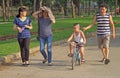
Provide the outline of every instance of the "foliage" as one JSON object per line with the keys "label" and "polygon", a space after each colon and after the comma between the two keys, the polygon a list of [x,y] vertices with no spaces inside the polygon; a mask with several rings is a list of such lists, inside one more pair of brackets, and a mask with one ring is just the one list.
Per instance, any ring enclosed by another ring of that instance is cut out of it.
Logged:
{"label": "foliage", "polygon": [[27,0],[24,2],[25,7],[26,6],[30,6],[29,7],[33,5],[33,1]]}

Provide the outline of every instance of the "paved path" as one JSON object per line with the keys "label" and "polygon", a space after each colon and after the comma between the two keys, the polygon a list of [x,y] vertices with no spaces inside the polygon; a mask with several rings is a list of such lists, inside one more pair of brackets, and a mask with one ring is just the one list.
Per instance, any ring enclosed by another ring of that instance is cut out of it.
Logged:
{"label": "paved path", "polygon": [[53,66],[47,66],[47,62],[46,64],[42,64],[42,57],[40,53],[39,52],[31,56],[30,57],[30,66],[26,67],[21,66],[21,61],[19,60],[12,63],[8,65],[0,67],[0,78],[120,78],[120,61],[119,63],[120,55],[120,34],[119,36],[120,31],[117,31],[117,36],[115,40],[111,40],[110,56],[111,62],[107,65],[104,64],[100,62],[98,62],[101,58],[102,60],[102,55],[99,49],[97,48],[96,37],[88,38],[87,40],[87,44],[85,49],[86,59],[87,60],[85,64],[83,64],[80,66],[76,66],[74,70],[71,70],[71,64],[70,59],[71,58],[67,57],[68,51],[68,45],[66,44],[64,44],[53,46]]}

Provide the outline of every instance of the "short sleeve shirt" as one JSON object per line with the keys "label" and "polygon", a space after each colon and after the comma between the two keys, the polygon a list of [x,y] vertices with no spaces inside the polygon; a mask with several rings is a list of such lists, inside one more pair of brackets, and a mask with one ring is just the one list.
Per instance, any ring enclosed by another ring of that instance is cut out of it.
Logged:
{"label": "short sleeve shirt", "polygon": [[51,22],[50,18],[45,18],[39,17],[38,20],[39,30],[38,28],[39,32],[38,31],[39,35],[39,36],[43,37],[47,37],[51,35],[52,35]]}
{"label": "short sleeve shirt", "polygon": [[22,28],[22,32],[20,32],[22,33],[18,32],[18,38],[29,38],[30,36],[30,30],[27,28],[25,28],[25,24],[26,25],[30,26],[31,22],[31,19],[29,17],[25,17],[27,18],[23,21],[20,20],[20,18],[15,18],[14,23],[15,25],[21,28]]}

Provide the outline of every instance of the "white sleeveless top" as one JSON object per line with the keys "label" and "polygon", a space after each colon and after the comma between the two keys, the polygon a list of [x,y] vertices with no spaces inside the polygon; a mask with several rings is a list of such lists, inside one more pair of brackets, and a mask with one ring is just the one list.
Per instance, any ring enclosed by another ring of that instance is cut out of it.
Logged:
{"label": "white sleeveless top", "polygon": [[75,35],[77,34],[73,33],[74,41],[79,43],[83,43],[83,37],[82,39],[80,32],[77,36]]}

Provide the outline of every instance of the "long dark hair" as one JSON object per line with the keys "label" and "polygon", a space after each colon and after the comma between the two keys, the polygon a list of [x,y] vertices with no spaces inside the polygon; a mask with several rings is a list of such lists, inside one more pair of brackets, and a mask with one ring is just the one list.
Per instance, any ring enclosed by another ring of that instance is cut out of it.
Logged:
{"label": "long dark hair", "polygon": [[20,12],[28,11],[26,10],[28,9],[24,7],[20,7],[18,11],[18,14],[16,16],[18,19],[20,16]]}

